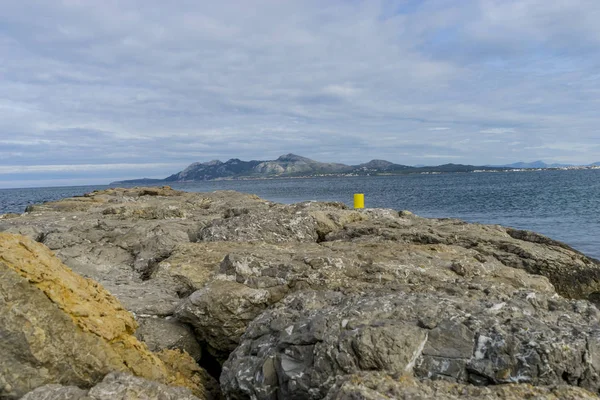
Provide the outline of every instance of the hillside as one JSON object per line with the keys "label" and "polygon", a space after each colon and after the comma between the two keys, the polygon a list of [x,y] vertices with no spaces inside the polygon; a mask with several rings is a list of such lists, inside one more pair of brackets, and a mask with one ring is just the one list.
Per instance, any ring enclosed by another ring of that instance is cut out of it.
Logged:
{"label": "hillside", "polygon": [[201,181],[219,179],[235,179],[252,178],[257,179],[275,177],[301,177],[331,175],[379,175],[415,173],[470,172],[477,170],[506,170],[510,168],[502,167],[476,166],[469,165],[451,164],[436,166],[415,167],[393,163],[385,160],[372,160],[366,163],[355,165],[349,165],[338,163],[321,162],[290,153],[273,160],[259,160],[243,161],[236,158],[223,162],[219,160],[214,160],[207,162],[196,162],[179,172],[171,175],[163,180],[155,180],[151,182],[147,179],[113,182],[113,184],[132,183],[142,184],[147,183]]}

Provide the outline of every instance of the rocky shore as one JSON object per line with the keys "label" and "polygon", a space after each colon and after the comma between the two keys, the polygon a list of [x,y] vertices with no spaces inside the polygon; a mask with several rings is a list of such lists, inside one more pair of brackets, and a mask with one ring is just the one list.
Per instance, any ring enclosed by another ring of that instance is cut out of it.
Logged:
{"label": "rocky shore", "polygon": [[597,399],[600,382],[600,263],[554,240],[532,232],[449,219],[425,219],[407,212],[384,209],[353,210],[340,203],[309,202],[290,205],[275,204],[252,195],[234,192],[186,193],[166,188],[112,189],[29,207],[24,214],[0,215],[0,399],[283,399]]}

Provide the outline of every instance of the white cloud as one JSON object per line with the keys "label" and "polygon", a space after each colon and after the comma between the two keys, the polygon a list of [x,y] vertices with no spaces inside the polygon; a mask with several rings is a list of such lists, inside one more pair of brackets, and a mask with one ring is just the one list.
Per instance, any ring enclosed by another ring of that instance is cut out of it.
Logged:
{"label": "white cloud", "polygon": [[515,133],[515,129],[511,128],[490,128],[488,129],[481,130],[478,132],[486,134],[498,134],[498,135],[510,133]]}
{"label": "white cloud", "polygon": [[355,88],[351,86],[347,85],[327,85],[323,90],[324,93],[338,96],[343,97],[351,97],[360,92]]}
{"label": "white cloud", "polygon": [[181,167],[181,163],[164,163],[142,164],[132,164],[123,163],[119,164],[78,164],[56,165],[12,165],[4,166],[0,165],[0,174],[15,174],[38,173],[74,172],[79,172],[116,171],[125,171],[133,169],[137,170],[161,168],[174,168]]}
{"label": "white cloud", "polygon": [[[595,0],[467,0],[455,3],[425,0],[408,9],[405,2],[287,1],[253,0],[251,13],[246,1],[168,3],[160,0],[39,2],[24,0],[2,4],[0,43],[0,167],[52,165],[184,164],[216,158],[265,159],[292,151],[319,159],[354,163],[384,157],[404,164],[420,164],[439,154],[471,164],[485,164],[500,151],[513,151],[522,159],[570,158],[571,163],[600,161],[598,118],[600,87],[596,66],[600,60],[600,4]],[[566,134],[581,146],[553,148]],[[483,141],[480,134],[491,135],[502,142]],[[404,152],[406,142],[416,151]],[[430,147],[443,136],[443,143]]]}

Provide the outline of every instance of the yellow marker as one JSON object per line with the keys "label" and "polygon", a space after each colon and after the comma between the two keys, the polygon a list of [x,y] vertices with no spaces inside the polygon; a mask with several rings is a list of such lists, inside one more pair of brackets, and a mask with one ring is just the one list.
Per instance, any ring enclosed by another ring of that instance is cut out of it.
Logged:
{"label": "yellow marker", "polygon": [[354,208],[356,209],[360,209],[364,208],[364,194],[358,193],[356,194],[354,194]]}

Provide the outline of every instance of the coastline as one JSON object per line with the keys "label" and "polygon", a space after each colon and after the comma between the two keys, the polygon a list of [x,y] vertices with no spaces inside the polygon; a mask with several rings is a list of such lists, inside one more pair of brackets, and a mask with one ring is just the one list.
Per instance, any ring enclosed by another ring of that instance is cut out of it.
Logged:
{"label": "coastline", "polygon": [[[322,174],[300,175],[255,176],[221,177],[212,179],[200,180],[182,180],[178,181],[156,180],[151,184],[163,184],[194,183],[210,181],[237,181],[260,180],[295,179],[305,179],[329,177],[334,178],[364,177],[367,176],[396,176],[419,175],[456,174],[481,173],[499,173],[522,172],[557,171],[599,170],[600,166],[576,166],[574,167],[540,168],[518,168],[502,170],[484,170],[462,171],[444,171],[422,172],[410,172],[388,173],[383,172],[359,174]],[[145,179],[139,180],[134,179],[132,180],[115,181],[108,184],[108,186],[117,186],[123,184],[145,184]]]}

